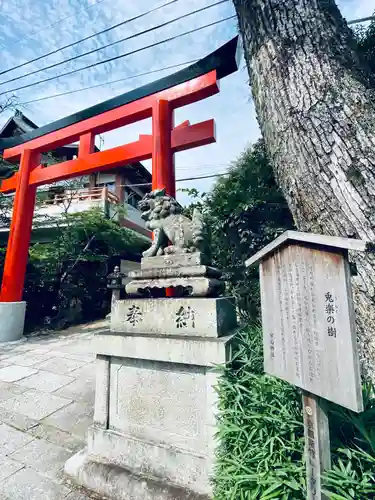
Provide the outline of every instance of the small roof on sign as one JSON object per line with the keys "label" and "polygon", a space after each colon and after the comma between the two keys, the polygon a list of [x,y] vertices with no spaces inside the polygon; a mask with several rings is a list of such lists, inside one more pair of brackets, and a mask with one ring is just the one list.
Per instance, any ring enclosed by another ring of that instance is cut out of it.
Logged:
{"label": "small roof on sign", "polygon": [[248,267],[253,265],[264,259],[269,254],[275,251],[279,247],[287,242],[293,242],[297,243],[300,242],[312,244],[320,246],[361,251],[366,251],[366,242],[362,240],[341,237],[337,237],[317,234],[293,231],[289,230],[282,234],[272,242],[264,247],[264,248],[245,261],[245,265]]}

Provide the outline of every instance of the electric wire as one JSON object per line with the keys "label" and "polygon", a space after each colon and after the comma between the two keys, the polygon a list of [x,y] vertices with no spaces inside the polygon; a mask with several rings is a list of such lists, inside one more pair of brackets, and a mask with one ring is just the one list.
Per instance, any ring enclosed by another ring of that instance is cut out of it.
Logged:
{"label": "electric wire", "polygon": [[[75,12],[74,13],[59,19],[49,25],[43,27],[43,31],[44,31],[69,18],[77,16],[78,13],[82,11],[87,10],[100,4],[106,0],[98,0],[97,2],[91,5],[89,5],[83,8],[79,9]],[[35,34],[39,34],[41,31],[40,29],[36,29],[30,33],[19,38],[13,41],[12,40],[12,45],[18,44],[21,41],[25,39],[32,38]],[[5,45],[0,45],[5,48]]]}
{"label": "electric wire", "polygon": [[[25,74],[14,77],[0,83],[2,85],[16,81],[48,70],[59,66],[66,63],[74,61],[83,57],[100,51],[113,46],[119,43],[133,39],[171,24],[195,14],[216,6],[228,1],[229,0],[219,0],[218,2],[187,13],[171,20],[150,28],[141,31],[102,46],[55,63],[35,70]],[[49,55],[59,51],[57,50],[53,52],[30,61],[19,66],[25,65],[48,56]],[[18,67],[3,71],[0,75],[17,68]],[[176,0],[173,0],[165,5],[178,1]],[[134,18],[129,21],[142,17],[142,15]],[[154,9],[144,14],[144,15],[158,9]],[[69,47],[67,46],[62,48]]]}
{"label": "electric wire", "polygon": [[[85,37],[81,39],[58,48],[35,58],[22,63],[2,71],[0,71],[0,75],[2,75],[25,66],[32,63],[40,60],[56,53],[65,49],[70,48],[76,45],[84,42],[95,37],[108,32],[115,29],[120,26],[127,24],[133,21],[141,18],[162,8],[177,2],[178,0],[171,0],[159,6],[144,12],[138,15],[116,24],[109,27],[93,34]],[[67,61],[62,61],[61,64],[64,62],[69,62]],[[80,56],[86,55],[85,53]]]}
{"label": "electric wire", "polygon": [[57,94],[46,96],[28,101],[20,103],[21,105],[25,105],[46,100],[71,94],[107,85],[140,77],[145,76],[166,70],[175,68],[191,64],[197,61],[197,59],[188,61],[153,70],[141,73],[118,79],[102,83],[68,91]]}
{"label": "electric wire", "polygon": [[224,22],[235,18],[236,16],[233,15],[207,24],[179,34],[174,36],[137,49],[92,64],[66,72],[62,74],[51,77],[12,89],[10,89],[0,93],[0,96],[12,92],[14,92],[28,88],[50,81],[67,76],[101,65],[129,56],[160,45],[164,44],[182,37],[219,24]]}

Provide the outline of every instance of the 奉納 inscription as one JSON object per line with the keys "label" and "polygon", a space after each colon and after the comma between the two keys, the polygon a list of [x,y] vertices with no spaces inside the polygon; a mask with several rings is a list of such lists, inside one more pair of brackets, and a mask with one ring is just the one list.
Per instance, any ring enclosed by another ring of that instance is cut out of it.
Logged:
{"label": "\u5949\u7d0d inscription", "polygon": [[143,316],[140,307],[134,304],[130,307],[129,307],[127,311],[125,320],[134,326],[143,320]]}
{"label": "\u5949\u7d0d inscription", "polygon": [[193,309],[189,306],[186,307],[182,306],[177,310],[175,319],[176,323],[176,327],[179,328],[186,328],[190,325],[193,328],[195,328],[195,313]]}

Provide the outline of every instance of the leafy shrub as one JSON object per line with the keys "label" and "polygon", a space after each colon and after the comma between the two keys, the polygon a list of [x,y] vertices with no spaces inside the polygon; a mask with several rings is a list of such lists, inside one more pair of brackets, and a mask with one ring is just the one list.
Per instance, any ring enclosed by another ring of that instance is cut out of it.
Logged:
{"label": "leafy shrub", "polygon": [[305,467],[303,463],[303,426],[301,410],[301,399],[296,389],[291,385],[264,374],[262,350],[261,331],[259,327],[252,327],[238,332],[236,342],[233,347],[231,363],[224,369],[218,389],[219,397],[219,428],[218,437],[222,444],[218,451],[215,481],[215,500],[249,500],[288,499],[301,500],[306,498],[305,483]]}
{"label": "leafy shrub", "polygon": [[[218,450],[215,478],[215,500],[301,500],[306,498],[303,425],[300,391],[291,385],[263,373],[262,333],[259,327],[253,326],[239,331],[232,349],[231,361],[222,371],[222,376],[218,387],[219,401],[219,426],[218,437],[221,444]],[[329,500],[362,500],[375,498],[375,401],[373,387],[367,383],[364,387],[365,412],[358,414],[333,404],[328,404],[332,458],[332,469],[324,475],[324,491]]]}
{"label": "leafy shrub", "polygon": [[[31,244],[29,251],[29,260],[26,274],[23,299],[27,302],[25,328],[27,332],[40,327],[64,328],[68,325],[104,317],[109,310],[110,300],[110,293],[107,288],[106,276],[114,267],[108,268],[109,259],[117,258],[116,265],[121,255],[140,255],[141,251],[148,245],[148,241],[133,231],[121,227],[113,220],[107,218],[99,208],[93,208],[88,210],[74,213],[62,213],[60,219],[34,218],[34,226],[41,227],[47,223],[54,228],[53,242]],[[0,278],[2,273],[5,251],[0,248]]]}
{"label": "leafy shrub", "polygon": [[337,452],[337,459],[333,465],[332,470],[325,474],[325,486],[323,490],[329,499],[336,500],[366,500],[375,498],[375,456],[360,449],[344,449],[340,448]]}
{"label": "leafy shrub", "polygon": [[251,256],[286,230],[294,227],[293,220],[285,200],[275,181],[271,165],[267,157],[263,141],[259,140],[254,145],[247,148],[233,163],[226,176],[219,179],[210,193],[201,194],[195,189],[182,189],[194,199],[194,203],[187,209],[187,215],[191,215],[193,208],[201,209],[210,228],[213,264],[226,272],[227,294],[235,296],[240,312],[244,316],[253,320],[260,315],[260,301],[258,269],[244,267],[245,260]]}
{"label": "leafy shrub", "polygon": [[346,500],[350,499],[361,500],[375,498],[375,401],[372,383],[366,383],[363,388],[364,406],[364,412],[358,414],[339,406],[331,404],[329,412],[330,424],[330,433],[333,463],[332,470],[325,474],[325,490],[328,498],[335,500]]}

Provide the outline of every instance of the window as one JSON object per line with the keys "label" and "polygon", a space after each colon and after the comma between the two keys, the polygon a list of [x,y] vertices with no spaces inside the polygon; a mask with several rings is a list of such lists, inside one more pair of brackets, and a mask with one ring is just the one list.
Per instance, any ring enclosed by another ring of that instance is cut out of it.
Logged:
{"label": "window", "polygon": [[126,203],[127,203],[135,208],[137,208],[138,203],[141,199],[141,196],[130,188],[126,186],[125,189],[125,199]]}

